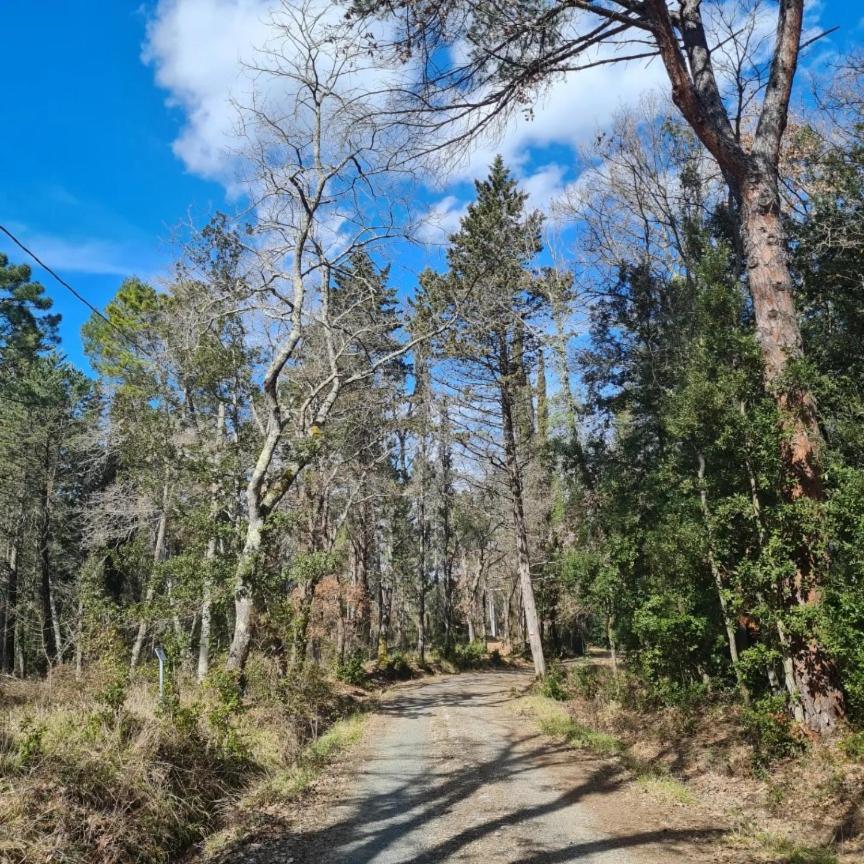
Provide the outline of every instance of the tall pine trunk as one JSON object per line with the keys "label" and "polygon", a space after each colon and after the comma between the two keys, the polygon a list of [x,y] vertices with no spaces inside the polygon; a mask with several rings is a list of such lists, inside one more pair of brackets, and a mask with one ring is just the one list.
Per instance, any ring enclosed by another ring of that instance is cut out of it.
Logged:
{"label": "tall pine trunk", "polygon": [[517,567],[520,585],[525,624],[536,676],[543,677],[546,673],[546,666],[531,574],[527,521],[525,517],[521,470],[519,465],[515,434],[512,399],[510,389],[510,365],[502,338],[500,378],[499,383],[505,459],[511,502],[514,531],[516,543]]}
{"label": "tall pine trunk", "polygon": [[[766,388],[774,395],[783,427],[782,462],[786,472],[785,497],[790,501],[811,501],[819,507],[824,499],[820,458],[821,435],[817,420],[815,400],[805,385],[789,380],[790,365],[804,355],[793,293],[793,283],[787,262],[785,234],[781,220],[778,184],[773,174],[760,172],[748,177],[742,185],[742,226],[757,333],[762,353]],[[846,711],[835,664],[817,638],[788,634],[793,673],[804,721],[813,731],[826,732],[834,728]],[[783,586],[786,605],[792,610],[797,608],[812,609],[821,604],[821,587],[827,562],[816,554],[803,536],[795,551],[796,574],[791,584]]]}

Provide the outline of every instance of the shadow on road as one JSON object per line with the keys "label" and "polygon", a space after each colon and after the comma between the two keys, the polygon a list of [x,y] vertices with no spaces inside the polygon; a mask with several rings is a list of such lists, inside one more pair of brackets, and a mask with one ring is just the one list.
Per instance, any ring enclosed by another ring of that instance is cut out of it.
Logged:
{"label": "shadow on road", "polygon": [[[513,784],[521,773],[573,763],[573,750],[526,731],[476,748],[469,748],[434,758],[420,776],[416,769],[416,750],[411,743],[390,745],[380,766],[374,757],[365,761],[359,770],[364,782],[351,782],[352,790],[339,804],[340,820],[319,830],[298,832],[277,821],[268,826],[265,836],[257,836],[253,844],[241,841],[223,850],[217,861],[263,864],[292,861],[296,864],[433,864],[450,861],[469,845],[505,829],[540,819],[570,806],[587,796],[609,795],[619,789],[627,776],[612,762],[593,763],[582,782],[539,803],[517,804],[497,810],[493,818],[462,827],[448,823],[447,814],[476,794],[496,788],[496,784]],[[552,864],[592,860],[601,853],[650,845],[673,846],[683,842],[706,841],[724,833],[718,829],[650,831],[565,844],[562,848],[545,848],[540,835],[536,847],[520,849],[520,864]],[[512,701],[513,693],[506,689],[484,690],[482,686],[446,690],[423,685],[406,688],[380,706],[380,713],[395,717],[421,720],[436,712],[473,708],[492,709]],[[442,821],[449,836],[440,839]]]}

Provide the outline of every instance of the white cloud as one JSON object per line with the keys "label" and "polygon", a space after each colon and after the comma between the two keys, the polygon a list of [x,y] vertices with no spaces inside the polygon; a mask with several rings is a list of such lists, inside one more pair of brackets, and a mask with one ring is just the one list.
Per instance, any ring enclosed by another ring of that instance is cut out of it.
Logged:
{"label": "white cloud", "polygon": [[638,106],[649,92],[660,89],[668,91],[668,80],[661,62],[655,60],[649,64],[644,61],[599,66],[575,72],[553,82],[537,101],[530,117],[519,114],[511,118],[504,128],[487,137],[451,165],[447,178],[450,182],[483,176],[496,154],[500,154],[510,168],[523,169],[530,162],[532,150],[558,145],[575,150],[585,145],[621,111]]}
{"label": "white cloud", "polygon": [[[301,87],[295,76],[309,62],[307,52],[316,47],[315,73],[337,83],[349,103],[369,93],[385,91],[390,70],[365,50],[365,44],[355,41],[351,56],[343,53],[349,31],[344,5],[322,0],[160,0],[148,25],[142,59],[154,68],[156,83],[168,92],[168,103],[182,110],[186,122],[173,145],[174,152],[192,172],[223,183],[233,197],[243,190],[238,184],[238,163],[243,141],[238,137],[241,114],[254,102],[257,109],[265,106],[269,117],[281,117],[282,124],[305,123],[296,94]],[[386,39],[390,24],[366,26],[363,37]]]}
{"label": "white cloud", "polygon": [[430,245],[437,244],[445,244],[451,235],[457,231],[461,220],[467,212],[467,203],[461,202],[455,195],[448,195],[432,205],[420,222],[416,233],[419,240]]}
{"label": "white cloud", "polygon": [[529,205],[534,209],[547,210],[552,201],[562,194],[566,186],[565,179],[568,170],[560,164],[551,163],[541,167],[533,173],[520,181],[520,186],[529,196]]}
{"label": "white cloud", "polygon": [[160,0],[148,27],[142,58],[154,68],[157,83],[169,93],[169,103],[183,110],[186,122],[174,145],[174,152],[193,173],[230,183],[232,179],[230,152],[238,117],[231,98],[243,99],[249,90],[249,78],[243,63],[249,61],[254,49],[266,41],[268,30],[267,16],[275,5],[274,0]]}
{"label": "white cloud", "polygon": [[[182,110],[186,122],[173,148],[190,171],[223,182],[230,190],[236,178],[230,151],[236,146],[234,132],[238,118],[231,97],[244,103],[253,83],[244,66],[272,36],[270,13],[283,7],[281,0],[160,0],[149,24],[143,57],[154,69],[157,83],[169,93],[169,102]],[[519,113],[465,153],[447,153],[441,177],[423,176],[424,185],[445,192],[450,184],[483,176],[497,152],[515,171],[530,172],[534,159],[544,159],[543,149],[562,147],[574,151],[590,142],[597,130],[608,127],[616,113],[639,106],[649,92],[669,93],[669,83],[663,64],[656,58],[600,66],[574,71],[555,80],[535,102],[530,118]],[[305,8],[331,25],[341,21],[345,7],[322,0],[292,0],[288,8]],[[755,42],[769,42],[776,22],[776,2],[763,4],[755,24]],[[353,82],[379,86],[389,73],[376,65],[377,58]],[[612,57],[616,47],[607,45],[580,59],[585,63]],[[740,0],[725,0],[721,8],[730,20],[740,20]],[[815,0],[808,14],[808,26],[815,24],[823,3]],[[454,63],[464,59],[465,46],[456,44],[451,52]],[[551,174],[535,180],[537,199],[545,198],[538,184],[555,180]],[[570,26],[584,29],[586,19],[577,15]],[[411,66],[401,69],[403,76],[411,77]],[[291,93],[281,92],[283,103]],[[556,152],[554,158],[567,160]]]}
{"label": "white cloud", "polygon": [[[169,93],[169,103],[182,110],[186,121],[173,149],[191,172],[231,185],[234,179],[231,156],[234,147],[237,113],[231,99],[244,102],[250,91],[252,79],[244,67],[272,34],[269,21],[271,12],[282,5],[276,0],[160,0],[149,24],[142,58],[154,68],[157,83]],[[638,103],[645,91],[667,83],[660,62],[602,66],[575,73],[555,82],[536,103],[532,118],[513,117],[500,136],[482,142],[464,158],[453,163],[446,182],[481,176],[499,151],[511,167],[525,166],[531,148],[559,144],[572,147],[587,142],[597,129],[607,124],[617,110]],[[333,3],[320,5],[329,20]]]}

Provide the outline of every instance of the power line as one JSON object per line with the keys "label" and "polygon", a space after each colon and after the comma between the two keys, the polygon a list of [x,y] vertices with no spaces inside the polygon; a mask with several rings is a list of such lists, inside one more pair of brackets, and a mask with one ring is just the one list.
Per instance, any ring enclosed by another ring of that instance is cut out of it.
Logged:
{"label": "power line", "polygon": [[150,353],[139,345],[134,338],[110,319],[48,265],[7,228],[0,223],[0,231],[4,234],[62,286],[68,290],[74,297],[125,339],[130,344],[150,359],[154,359]]}

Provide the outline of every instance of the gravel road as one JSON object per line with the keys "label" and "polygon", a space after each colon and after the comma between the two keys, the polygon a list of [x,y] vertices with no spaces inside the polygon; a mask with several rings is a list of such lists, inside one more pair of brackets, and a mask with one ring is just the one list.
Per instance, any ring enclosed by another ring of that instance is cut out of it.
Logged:
{"label": "gravel road", "polygon": [[435,862],[474,862],[486,864],[554,864],[573,861],[582,864],[624,864],[702,860],[717,832],[706,826],[666,824],[662,809],[644,808],[615,763],[581,755],[538,734],[532,721],[515,711],[515,697],[531,683],[527,673],[505,670],[428,679],[395,689],[384,699],[357,753],[334,787],[334,793],[321,814],[309,815],[280,853],[266,860],[307,864],[431,864]]}

